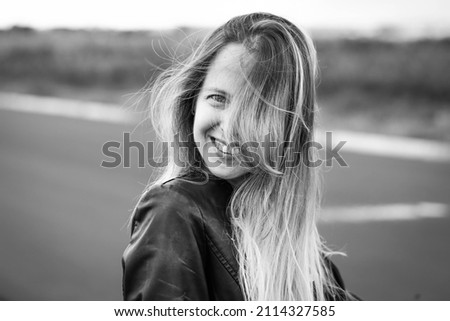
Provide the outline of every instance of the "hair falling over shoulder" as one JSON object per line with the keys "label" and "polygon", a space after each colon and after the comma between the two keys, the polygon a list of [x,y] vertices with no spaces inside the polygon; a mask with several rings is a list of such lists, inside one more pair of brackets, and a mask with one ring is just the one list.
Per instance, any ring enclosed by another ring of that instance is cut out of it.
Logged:
{"label": "hair falling over shoulder", "polygon": [[[304,148],[305,144],[314,140],[314,116],[316,112],[316,53],[311,39],[297,27],[281,17],[264,13],[254,13],[233,18],[210,34],[187,61],[175,64],[159,76],[149,91],[149,116],[162,141],[171,142],[176,134],[180,140],[196,147],[192,134],[194,118],[192,111],[210,65],[220,50],[230,43],[242,44],[248,54],[242,58],[242,71],[246,80],[246,86],[242,86],[239,96],[230,107],[232,119],[224,130],[227,140],[240,142],[261,141],[268,133],[271,140],[282,146],[284,142],[290,142],[290,148],[265,150],[259,149],[260,161],[242,183],[234,191],[229,207],[234,234],[233,239],[237,248],[240,278],[245,297],[249,300],[326,300],[326,294],[333,294],[336,286],[326,264],[326,258],[332,254],[325,246],[317,230],[316,219],[320,203],[320,182],[318,168],[311,166],[315,149]],[[155,183],[159,183],[171,178],[204,168],[201,161],[185,148],[180,148],[181,157],[187,161],[188,166],[180,167],[176,165],[170,152],[167,166]],[[288,160],[296,160],[297,166],[288,166]]]}

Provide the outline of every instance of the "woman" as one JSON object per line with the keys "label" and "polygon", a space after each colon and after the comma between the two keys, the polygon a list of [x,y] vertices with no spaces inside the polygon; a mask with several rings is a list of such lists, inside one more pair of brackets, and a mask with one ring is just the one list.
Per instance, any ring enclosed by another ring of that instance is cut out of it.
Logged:
{"label": "woman", "polygon": [[170,152],[168,165],[160,178],[146,189],[134,212],[131,241],[123,256],[123,292],[125,300],[340,300],[349,298],[338,271],[328,258],[329,254],[316,229],[316,216],[319,204],[318,172],[313,164],[316,154],[307,144],[313,140],[314,118],[316,111],[316,54],[311,40],[293,24],[280,17],[263,13],[255,13],[233,18],[210,35],[187,62],[175,66],[161,75],[152,87],[150,104],[154,125],[164,142],[172,142],[175,150]]}

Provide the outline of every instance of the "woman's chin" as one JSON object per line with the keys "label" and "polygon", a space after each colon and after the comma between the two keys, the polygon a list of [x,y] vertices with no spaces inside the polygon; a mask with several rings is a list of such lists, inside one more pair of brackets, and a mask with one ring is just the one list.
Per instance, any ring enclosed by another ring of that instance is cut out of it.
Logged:
{"label": "woman's chin", "polygon": [[230,182],[230,183],[234,182],[239,181],[239,178],[243,177],[248,171],[247,169],[243,168],[238,165],[233,167],[234,166],[228,166],[224,163],[223,163],[218,160],[216,165],[214,165],[208,166],[208,170],[215,176],[221,178]]}

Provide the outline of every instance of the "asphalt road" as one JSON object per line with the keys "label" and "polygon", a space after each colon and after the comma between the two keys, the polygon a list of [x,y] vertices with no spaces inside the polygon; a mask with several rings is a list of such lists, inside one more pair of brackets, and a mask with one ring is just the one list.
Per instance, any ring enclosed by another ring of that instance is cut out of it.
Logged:
{"label": "asphalt road", "polygon": [[[127,244],[129,235],[127,221],[138,196],[151,174],[151,168],[137,168],[137,158],[131,158],[132,168],[107,169],[100,166],[105,157],[102,153],[102,145],[108,141],[122,142],[122,133],[131,131],[136,126],[105,123],[51,116],[0,110],[0,298],[11,300],[121,300],[121,255]],[[324,222],[319,225],[323,236],[334,249],[344,249],[349,256],[334,258],[351,290],[368,300],[450,300],[450,212],[443,217],[402,220]],[[348,168],[335,166],[325,172],[325,207],[402,203],[435,202],[449,205],[450,164],[350,154],[343,152]],[[146,141],[152,136],[150,128],[141,126],[135,130],[132,139]]]}

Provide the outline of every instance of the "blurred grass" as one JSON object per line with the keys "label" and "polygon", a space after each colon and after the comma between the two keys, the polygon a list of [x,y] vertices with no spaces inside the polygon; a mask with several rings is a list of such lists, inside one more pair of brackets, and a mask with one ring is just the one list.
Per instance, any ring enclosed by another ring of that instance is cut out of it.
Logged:
{"label": "blurred grass", "polygon": [[[378,39],[316,39],[320,70],[319,102],[322,111],[320,120],[324,128],[331,129],[341,128],[429,138],[450,141],[450,74],[447,69],[450,64],[450,39],[401,42],[382,41]],[[68,30],[36,31],[26,28],[16,27],[0,32],[0,90],[123,104],[128,94],[135,93],[163,69],[170,65],[171,57],[183,58],[190,53],[206,32],[187,28],[173,30],[124,32],[97,30]]]}
{"label": "blurred grass", "polygon": [[450,64],[450,38],[439,40],[424,40],[405,42],[392,42],[373,39],[338,40],[332,41],[318,41],[317,46],[321,70],[321,83],[319,87],[319,98],[323,107],[322,120],[327,127],[342,128],[443,140],[450,141],[450,74],[447,69]]}

